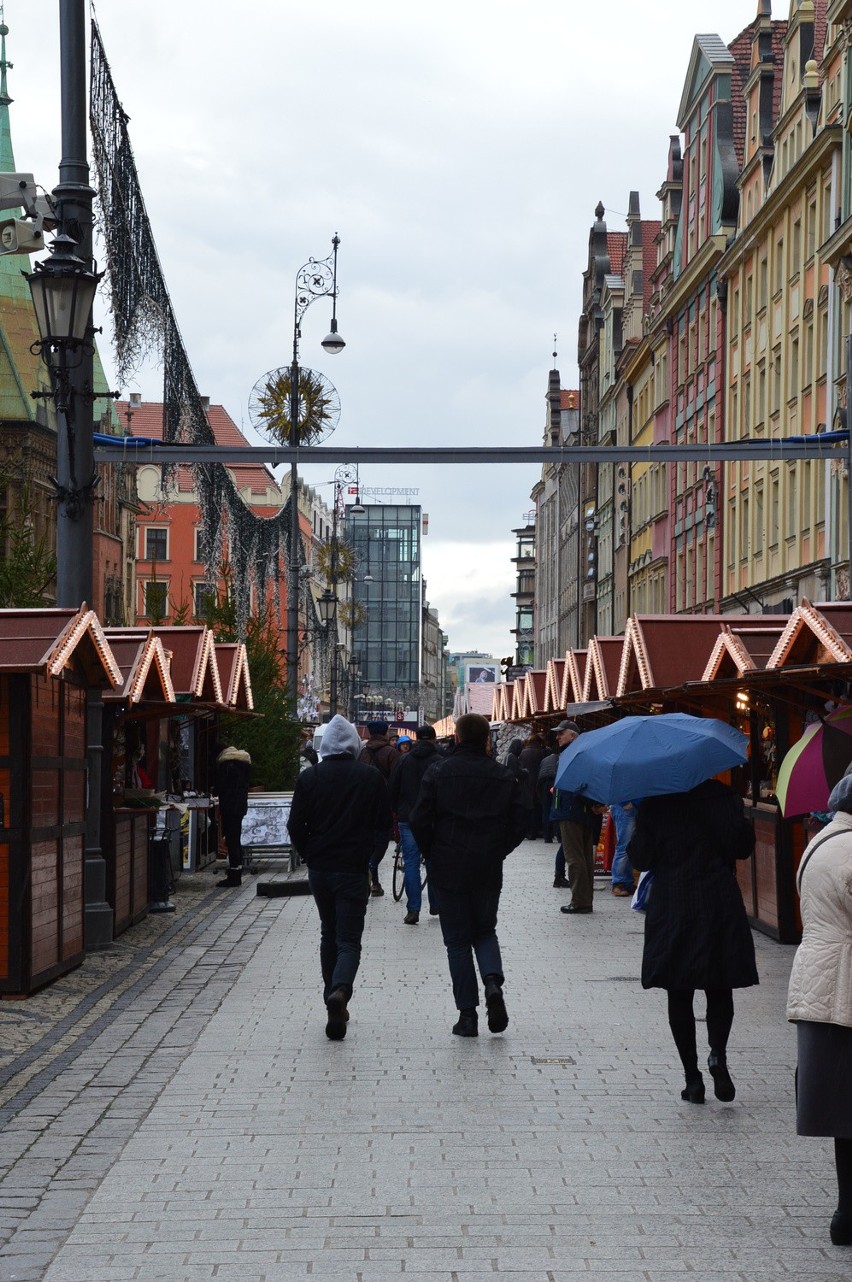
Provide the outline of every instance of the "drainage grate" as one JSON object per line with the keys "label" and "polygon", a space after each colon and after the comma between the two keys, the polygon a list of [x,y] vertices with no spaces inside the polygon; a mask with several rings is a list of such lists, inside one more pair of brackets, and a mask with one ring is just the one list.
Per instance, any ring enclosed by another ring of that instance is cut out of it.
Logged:
{"label": "drainage grate", "polygon": [[531,1062],[535,1065],[558,1065],[562,1066],[575,1065],[576,1061],[571,1056],[555,1057],[541,1057],[531,1056]]}

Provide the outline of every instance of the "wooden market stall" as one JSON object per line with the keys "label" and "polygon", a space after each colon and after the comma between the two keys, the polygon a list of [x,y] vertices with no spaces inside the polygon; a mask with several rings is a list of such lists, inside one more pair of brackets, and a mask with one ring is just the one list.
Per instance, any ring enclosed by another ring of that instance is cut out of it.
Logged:
{"label": "wooden market stall", "polygon": [[[794,878],[802,852],[815,828],[807,815],[784,819],[774,795],[778,765],[791,744],[803,733],[807,719],[823,715],[838,701],[852,701],[852,602],[811,604],[805,600],[791,615],[681,615],[631,616],[622,638],[592,638],[586,650],[569,650],[564,658],[562,697],[557,703],[551,666],[542,713],[531,718],[525,688],[510,684],[494,691],[493,720],[526,721],[545,728],[567,714],[591,724],[636,712],[681,711],[722,718],[748,733],[751,745],[749,764],[729,774],[732,786],[741,793],[757,839],[754,859],[738,867],[739,881],[752,925],[782,942],[797,942],[802,931]],[[613,680],[619,645],[618,678]]]}
{"label": "wooden market stall", "polygon": [[0,610],[0,994],[28,995],[80,963],[84,956],[84,885],[86,810],[86,731],[87,693],[91,688],[117,689],[122,678],[96,615],[84,606],[79,610]]}
{"label": "wooden market stall", "polygon": [[152,631],[109,629],[105,632],[123,679],[122,687],[104,696],[104,746],[101,795],[101,842],[107,866],[106,896],[114,915],[114,935],[118,935],[146,915],[150,903],[161,901],[161,893],[152,891],[150,872],[152,830],[160,807],[155,795],[154,779],[147,775],[147,785],[142,783],[139,772],[146,755],[151,728],[156,726],[156,736],[176,705],[167,656],[161,641]]}

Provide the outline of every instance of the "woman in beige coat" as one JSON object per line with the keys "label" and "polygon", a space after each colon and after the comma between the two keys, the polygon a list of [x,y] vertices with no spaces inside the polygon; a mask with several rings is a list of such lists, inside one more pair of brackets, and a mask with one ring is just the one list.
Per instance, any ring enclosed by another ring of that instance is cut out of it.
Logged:
{"label": "woman in beige coat", "polygon": [[831,822],[811,841],[803,855],[797,878],[804,934],[794,960],[788,993],[787,1018],[797,1024],[798,1059],[797,1080],[797,1134],[834,1137],[839,1202],[830,1224],[830,1238],[835,1245],[852,1245],[852,1030],[852,777],[844,777],[830,794],[829,809],[836,812]]}

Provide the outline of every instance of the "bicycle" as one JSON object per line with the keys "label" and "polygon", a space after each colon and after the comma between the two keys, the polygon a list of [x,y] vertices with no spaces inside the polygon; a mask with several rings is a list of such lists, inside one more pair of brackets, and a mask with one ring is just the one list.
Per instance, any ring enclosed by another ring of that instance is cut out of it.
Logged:
{"label": "bicycle", "polygon": [[[405,886],[404,879],[404,862],[401,845],[398,841],[395,847],[392,884],[392,890],[394,901],[399,902],[403,895]],[[420,854],[421,890],[425,888],[427,881],[427,872],[424,856]]]}

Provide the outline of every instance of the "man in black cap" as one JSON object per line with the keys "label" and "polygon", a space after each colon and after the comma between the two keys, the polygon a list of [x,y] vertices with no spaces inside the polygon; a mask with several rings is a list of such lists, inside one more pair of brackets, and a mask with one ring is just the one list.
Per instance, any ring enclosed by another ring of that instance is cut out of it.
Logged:
{"label": "man in black cap", "polygon": [[[562,790],[557,787],[554,791],[554,805],[551,816],[558,821],[565,861],[567,880],[572,893],[570,903],[562,906],[561,911],[570,914],[587,914],[593,912],[594,876],[594,853],[601,827],[601,808],[580,795]],[[564,719],[556,728],[555,735],[560,755],[580,734],[577,723]]]}
{"label": "man in black cap", "polygon": [[[387,783],[390,778],[391,772],[401,757],[397,749],[390,741],[388,735],[389,725],[383,720],[375,720],[367,723],[368,738],[358,758],[361,763],[372,765],[380,771]],[[374,850],[369,863],[369,873],[370,895],[379,896],[385,894],[379,880],[378,868],[384,856],[392,834],[392,826],[386,834],[378,833]]]}

